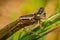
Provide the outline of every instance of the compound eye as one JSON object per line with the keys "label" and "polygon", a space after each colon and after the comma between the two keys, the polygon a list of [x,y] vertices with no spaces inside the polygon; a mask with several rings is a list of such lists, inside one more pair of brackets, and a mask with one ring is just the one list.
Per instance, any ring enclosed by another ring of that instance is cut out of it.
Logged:
{"label": "compound eye", "polygon": [[46,16],[46,13],[42,14],[45,16]]}
{"label": "compound eye", "polygon": [[38,14],[42,14],[44,11],[43,7],[42,9],[41,7],[38,12]]}

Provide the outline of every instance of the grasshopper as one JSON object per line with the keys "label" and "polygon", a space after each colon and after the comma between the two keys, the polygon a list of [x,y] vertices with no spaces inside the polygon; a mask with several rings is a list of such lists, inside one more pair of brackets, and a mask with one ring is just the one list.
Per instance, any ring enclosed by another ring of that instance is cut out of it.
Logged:
{"label": "grasshopper", "polygon": [[[32,15],[33,14],[21,16],[20,19],[22,21],[21,25],[23,23],[27,24],[26,23],[30,24],[30,22],[34,23],[38,23],[37,22],[40,24],[42,23],[42,20],[40,19],[45,19],[46,17],[46,13],[44,9],[45,8],[40,8],[38,12]],[[41,24],[40,26],[41,30],[42,29]],[[35,24],[35,25],[36,25],[37,24]],[[34,26],[34,25],[33,24],[33,26]]]}
{"label": "grasshopper", "polygon": [[34,14],[24,15],[25,16],[20,16],[19,19],[18,19],[15,21],[11,23],[1,30],[0,31],[0,40],[4,40],[11,36],[13,34],[20,29],[26,27],[24,26],[28,26],[38,22],[39,21],[40,23],[42,18],[43,20],[46,16],[46,13],[44,9],[45,8],[40,8],[38,12]]}

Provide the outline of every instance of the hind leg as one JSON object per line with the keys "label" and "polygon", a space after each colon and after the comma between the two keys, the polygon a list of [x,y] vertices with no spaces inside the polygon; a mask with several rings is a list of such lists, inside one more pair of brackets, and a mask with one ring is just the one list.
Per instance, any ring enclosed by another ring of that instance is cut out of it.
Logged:
{"label": "hind leg", "polygon": [[40,19],[38,22],[38,25],[40,25],[40,29],[43,30],[44,28],[42,25],[42,21]]}
{"label": "hind leg", "polygon": [[31,33],[35,35],[37,35],[37,33],[33,31],[32,31],[35,27],[36,23],[34,24],[29,26],[25,28],[24,29],[25,32]]}

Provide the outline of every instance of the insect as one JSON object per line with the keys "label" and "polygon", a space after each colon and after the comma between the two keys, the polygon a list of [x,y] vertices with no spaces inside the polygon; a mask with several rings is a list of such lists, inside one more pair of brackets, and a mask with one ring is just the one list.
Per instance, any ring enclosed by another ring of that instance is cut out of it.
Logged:
{"label": "insect", "polygon": [[[18,19],[14,22],[13,22],[8,25],[6,26],[8,27],[6,27],[1,30],[0,31],[0,40],[4,40],[11,36],[13,34],[20,29],[26,27],[24,26],[28,26],[38,22],[39,20],[40,22],[42,18],[43,20],[46,16],[46,13],[44,9],[45,8],[40,8],[38,12],[37,13],[28,15],[20,16],[19,19]],[[11,26],[11,24],[12,24],[12,25]],[[10,26],[9,27],[9,25],[10,25]],[[12,26],[13,25],[15,26]],[[4,34],[3,35],[3,33],[4,33]],[[9,35],[8,36],[8,34],[9,34]]]}
{"label": "insect", "polygon": [[[40,22],[39,23],[39,25],[42,21],[40,20],[43,19],[46,17],[46,13],[44,9],[45,8],[40,8],[38,12],[32,15],[33,14],[22,16],[21,15],[20,20],[26,24],[26,23],[30,24],[30,22],[35,23]],[[37,24],[35,24],[35,25],[36,25]],[[42,28],[41,27],[41,29],[42,29]]]}

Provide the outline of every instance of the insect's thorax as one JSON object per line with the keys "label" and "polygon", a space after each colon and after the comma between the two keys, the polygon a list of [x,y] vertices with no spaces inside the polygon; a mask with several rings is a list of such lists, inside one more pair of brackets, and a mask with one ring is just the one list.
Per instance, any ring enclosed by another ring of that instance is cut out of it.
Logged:
{"label": "insect's thorax", "polygon": [[22,16],[18,19],[25,20],[32,20],[32,19],[36,20],[40,20],[40,14],[31,14],[29,15]]}

